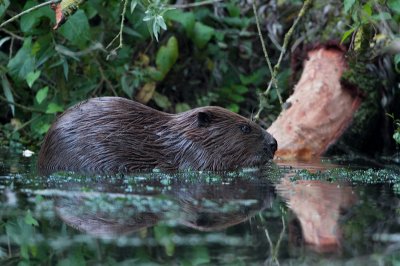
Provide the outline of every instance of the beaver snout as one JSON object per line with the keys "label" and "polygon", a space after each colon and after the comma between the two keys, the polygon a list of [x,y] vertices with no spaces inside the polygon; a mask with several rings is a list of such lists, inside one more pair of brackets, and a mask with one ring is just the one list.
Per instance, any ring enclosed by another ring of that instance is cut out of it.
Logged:
{"label": "beaver snout", "polygon": [[273,158],[276,151],[278,147],[278,145],[276,139],[273,137],[271,135],[269,139],[265,141],[264,146],[264,152],[269,155],[271,159]]}

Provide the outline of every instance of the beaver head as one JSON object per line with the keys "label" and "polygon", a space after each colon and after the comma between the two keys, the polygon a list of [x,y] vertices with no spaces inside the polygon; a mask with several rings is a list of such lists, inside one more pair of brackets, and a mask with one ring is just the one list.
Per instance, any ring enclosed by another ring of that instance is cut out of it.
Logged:
{"label": "beaver head", "polygon": [[256,123],[221,107],[209,106],[195,109],[190,111],[175,115],[157,134],[159,137],[157,141],[163,145],[166,158],[168,163],[178,166],[179,169],[212,170],[232,170],[243,167],[259,166],[265,164],[268,160],[272,159],[277,148],[277,144],[276,140]]}

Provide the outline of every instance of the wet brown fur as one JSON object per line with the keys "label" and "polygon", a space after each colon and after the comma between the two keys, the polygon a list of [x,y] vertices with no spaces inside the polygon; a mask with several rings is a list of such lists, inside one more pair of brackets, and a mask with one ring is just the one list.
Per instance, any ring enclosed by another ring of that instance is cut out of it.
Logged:
{"label": "wet brown fur", "polygon": [[[164,170],[181,170],[185,169],[218,171],[225,170],[232,170],[242,167],[260,166],[272,158],[276,149],[276,143],[275,139],[255,123],[241,116],[222,108],[210,106],[198,108],[179,114],[168,114],[127,99],[116,97],[103,97],[88,100],[78,104],[64,112],[54,123],[47,134],[39,154],[38,163],[39,174],[47,174],[60,170],[110,173],[143,171],[158,168]],[[241,128],[244,124],[251,128],[250,133],[243,133]]]}

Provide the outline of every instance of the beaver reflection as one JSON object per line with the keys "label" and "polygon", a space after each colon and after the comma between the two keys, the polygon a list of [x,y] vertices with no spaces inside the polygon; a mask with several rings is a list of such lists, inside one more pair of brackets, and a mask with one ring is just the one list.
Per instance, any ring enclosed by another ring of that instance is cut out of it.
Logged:
{"label": "beaver reflection", "polygon": [[[210,184],[205,182],[195,183],[190,183],[174,180],[166,191],[164,185],[150,180],[153,191],[151,195],[143,191],[137,191],[127,194],[124,187],[113,184],[101,183],[102,193],[94,192],[75,192],[66,197],[56,197],[55,202],[56,213],[65,223],[74,228],[94,236],[109,237],[129,234],[154,225],[161,221],[168,222],[173,222],[202,231],[209,231],[220,230],[244,222],[259,211],[269,207],[274,197],[273,188],[269,182],[261,181],[236,180],[222,184]],[[76,191],[78,187],[72,185],[71,189]]]}

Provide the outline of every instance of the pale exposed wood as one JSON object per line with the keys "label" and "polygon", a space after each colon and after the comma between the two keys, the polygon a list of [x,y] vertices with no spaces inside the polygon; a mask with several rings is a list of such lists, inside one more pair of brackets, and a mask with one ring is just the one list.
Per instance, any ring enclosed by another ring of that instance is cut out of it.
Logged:
{"label": "pale exposed wood", "polygon": [[361,102],[361,98],[341,85],[340,80],[343,72],[347,67],[343,51],[336,49],[319,48],[319,49],[308,52],[308,59],[304,63],[304,68],[302,76],[295,88],[293,94],[287,99],[286,105],[290,107],[282,111],[278,118],[270,127],[267,131],[277,139],[278,147],[275,158],[291,159],[295,158],[308,159],[322,155],[326,151],[330,144],[334,143],[351,123],[354,114],[358,108]]}
{"label": "pale exposed wood", "polygon": [[303,241],[317,251],[322,252],[329,252],[338,251],[341,245],[342,231],[339,224],[340,214],[342,210],[346,210],[357,202],[357,197],[353,192],[351,186],[341,183],[331,183],[315,180],[300,180],[296,182],[291,181],[288,175],[277,184],[276,189],[279,195],[285,199],[289,207],[295,214],[301,226]]}

